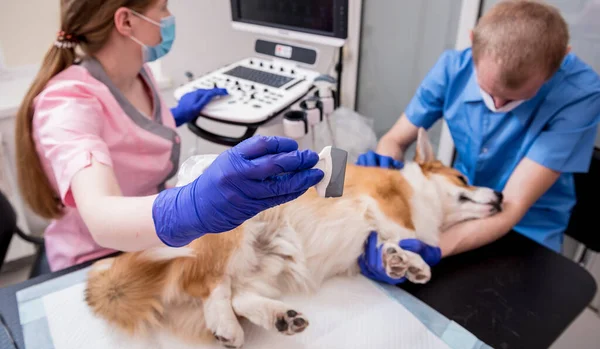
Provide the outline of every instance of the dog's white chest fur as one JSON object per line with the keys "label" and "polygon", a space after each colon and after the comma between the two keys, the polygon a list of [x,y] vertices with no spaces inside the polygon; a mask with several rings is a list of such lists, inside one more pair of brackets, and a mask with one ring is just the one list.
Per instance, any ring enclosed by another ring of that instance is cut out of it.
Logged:
{"label": "dog's white chest fur", "polygon": [[281,291],[311,290],[318,286],[326,279],[334,275],[358,272],[357,258],[364,249],[364,242],[372,231],[378,232],[380,241],[399,241],[406,238],[416,238],[434,246],[438,241],[439,227],[443,218],[442,203],[435,204],[440,200],[436,185],[423,175],[417,164],[408,164],[402,172],[412,187],[412,195],[410,199],[411,218],[416,230],[401,226],[387,217],[372,197],[365,196],[349,200],[332,200],[326,216],[321,213],[315,205],[297,203],[286,208],[280,215],[281,219],[274,221],[262,221],[258,219],[247,226],[245,240],[231,264],[231,271],[236,270],[233,285],[242,285],[273,296],[279,295]]}

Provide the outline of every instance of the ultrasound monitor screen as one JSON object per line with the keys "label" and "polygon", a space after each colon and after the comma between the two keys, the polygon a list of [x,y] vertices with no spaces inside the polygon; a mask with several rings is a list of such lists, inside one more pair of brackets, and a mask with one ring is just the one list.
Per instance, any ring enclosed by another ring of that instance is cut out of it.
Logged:
{"label": "ultrasound monitor screen", "polygon": [[238,10],[240,19],[250,22],[254,22],[258,24],[270,24],[287,27],[301,28],[306,30],[330,33],[334,33],[334,4],[335,0],[242,0],[238,2],[239,6]]}

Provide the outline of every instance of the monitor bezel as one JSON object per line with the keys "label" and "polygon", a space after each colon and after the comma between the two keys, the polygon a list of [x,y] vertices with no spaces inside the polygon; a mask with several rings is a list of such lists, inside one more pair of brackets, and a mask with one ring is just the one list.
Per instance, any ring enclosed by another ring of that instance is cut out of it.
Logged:
{"label": "monitor bezel", "polygon": [[309,42],[331,46],[339,47],[345,44],[348,34],[348,13],[349,9],[348,0],[334,0],[334,25],[333,32],[327,32],[276,24],[267,23],[242,19],[239,12],[239,5],[242,0],[230,0],[233,29],[235,29],[253,33]]}

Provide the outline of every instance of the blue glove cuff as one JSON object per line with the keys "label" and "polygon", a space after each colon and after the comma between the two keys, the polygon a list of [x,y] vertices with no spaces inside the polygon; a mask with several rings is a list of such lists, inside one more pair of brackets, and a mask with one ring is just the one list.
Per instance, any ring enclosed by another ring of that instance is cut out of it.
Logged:
{"label": "blue glove cuff", "polygon": [[186,123],[186,120],[181,116],[178,108],[176,107],[174,107],[170,109],[175,121],[176,127],[178,127]]}
{"label": "blue glove cuff", "polygon": [[431,246],[426,244],[419,240],[415,239],[405,239],[400,241],[399,245],[402,249],[410,251],[419,254],[426,263],[431,267],[437,265],[441,260],[441,249],[436,246]]}
{"label": "blue glove cuff", "polygon": [[371,150],[359,156],[356,165],[370,167],[378,167],[396,169],[401,169],[404,167],[404,163],[400,161],[396,160],[391,157],[381,155]]}
{"label": "blue glove cuff", "polygon": [[[194,202],[187,200],[181,200],[182,197],[193,195],[193,185],[186,186],[167,189],[159,193],[153,204],[152,213],[156,233],[160,240],[166,245],[172,247],[179,247],[186,246],[194,240],[206,234],[206,230],[201,225],[199,218],[198,212],[196,212],[196,220],[191,220],[185,217],[179,217],[190,209],[184,210],[179,206],[181,202]],[[192,221],[196,221],[196,224],[192,225]]]}

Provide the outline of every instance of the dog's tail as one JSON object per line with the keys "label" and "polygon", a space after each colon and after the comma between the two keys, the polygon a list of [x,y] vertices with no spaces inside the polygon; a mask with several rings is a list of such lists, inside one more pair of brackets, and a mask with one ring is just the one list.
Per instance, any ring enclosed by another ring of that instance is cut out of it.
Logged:
{"label": "dog's tail", "polygon": [[162,295],[165,286],[169,265],[174,259],[194,257],[193,250],[186,248],[177,249],[165,248],[158,248],[142,252],[126,253],[114,258],[104,259],[95,263],[89,273],[85,293],[85,300],[93,313],[130,334],[144,332],[159,324],[164,314]]}

